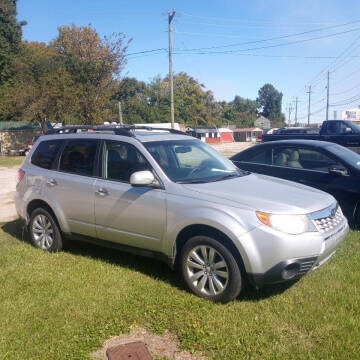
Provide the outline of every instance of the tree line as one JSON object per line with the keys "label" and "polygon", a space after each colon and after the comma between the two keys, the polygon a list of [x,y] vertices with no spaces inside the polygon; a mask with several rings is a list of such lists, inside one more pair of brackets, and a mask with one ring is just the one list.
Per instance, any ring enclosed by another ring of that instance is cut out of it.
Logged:
{"label": "tree line", "polygon": [[[77,27],[76,25],[58,27],[58,36],[49,43],[29,42],[22,40],[22,28],[27,22],[18,22],[16,18],[16,0],[0,0],[0,120],[27,121],[36,122],[43,126],[48,122],[68,124],[101,124],[105,121],[118,121],[118,103],[121,102],[124,122],[130,124],[137,123],[170,122],[170,90],[168,77],[156,76],[148,83],[129,77],[121,77],[121,73],[126,66],[126,52],[131,40],[124,33],[117,33],[101,38],[95,29],[90,26]],[[190,75],[182,72],[174,75],[174,97],[175,121],[189,126],[201,125],[222,126],[226,124],[235,124],[239,127],[252,127],[256,118],[261,115],[270,119],[274,127],[283,126],[284,116],[281,110],[282,94],[270,84],[266,84],[260,89],[256,100],[247,99],[236,95],[232,101],[216,101],[212,92]]]}

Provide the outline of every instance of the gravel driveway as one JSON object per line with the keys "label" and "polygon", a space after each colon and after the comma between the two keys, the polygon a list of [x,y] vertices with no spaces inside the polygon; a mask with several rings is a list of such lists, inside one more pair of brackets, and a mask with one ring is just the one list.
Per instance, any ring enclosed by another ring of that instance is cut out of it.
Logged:
{"label": "gravel driveway", "polygon": [[14,204],[14,196],[16,188],[16,180],[18,167],[0,167],[0,222],[5,222],[13,220],[17,218],[17,216]]}

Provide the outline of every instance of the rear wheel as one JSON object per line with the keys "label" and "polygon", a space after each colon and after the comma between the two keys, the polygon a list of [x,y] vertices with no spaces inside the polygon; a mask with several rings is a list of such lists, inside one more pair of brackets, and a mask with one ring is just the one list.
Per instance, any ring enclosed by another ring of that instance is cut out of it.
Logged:
{"label": "rear wheel", "polygon": [[221,302],[231,301],[238,296],[242,288],[242,276],[238,265],[233,255],[224,245],[212,238],[205,236],[195,236],[187,241],[181,253],[181,259],[182,273],[185,281],[190,289],[198,296],[212,301]]}
{"label": "rear wheel", "polygon": [[42,208],[36,208],[31,214],[29,226],[31,241],[34,246],[45,251],[52,252],[56,252],[62,250],[62,237],[58,226],[55,220],[51,214],[46,210]]}

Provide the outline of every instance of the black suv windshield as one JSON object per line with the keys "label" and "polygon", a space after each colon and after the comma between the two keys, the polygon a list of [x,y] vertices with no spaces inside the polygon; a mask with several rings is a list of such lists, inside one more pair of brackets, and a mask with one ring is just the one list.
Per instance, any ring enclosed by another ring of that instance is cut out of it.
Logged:
{"label": "black suv windshield", "polygon": [[145,142],[144,145],[166,174],[172,181],[180,183],[198,183],[225,180],[234,177],[238,177],[243,175],[230,161],[206,144],[197,140],[178,140],[176,141],[167,141]]}

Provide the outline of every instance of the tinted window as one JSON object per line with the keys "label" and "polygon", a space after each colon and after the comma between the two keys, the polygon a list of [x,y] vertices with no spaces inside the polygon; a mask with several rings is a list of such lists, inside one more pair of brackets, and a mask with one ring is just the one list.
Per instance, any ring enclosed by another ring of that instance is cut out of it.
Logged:
{"label": "tinted window", "polygon": [[279,147],[274,150],[274,165],[288,167],[311,170],[321,171],[328,172],[328,168],[334,165],[342,166],[336,160],[317,149],[310,148],[310,147],[293,146],[291,147]]}
{"label": "tinted window", "polygon": [[339,134],[340,132],[340,123],[338,122],[334,122],[329,121],[327,124],[326,133],[331,134]]}
{"label": "tinted window", "polygon": [[233,160],[237,161],[241,161],[254,163],[271,165],[272,163],[272,147],[267,146],[265,147],[261,146],[259,147],[255,147],[244,153],[240,153],[238,157]]}
{"label": "tinted window", "polygon": [[47,169],[51,169],[53,165],[55,159],[63,141],[61,140],[55,140],[51,141],[42,141],[36,149],[31,159],[31,163],[37,166]]}
{"label": "tinted window", "polygon": [[146,170],[151,170],[151,166],[140,152],[131,144],[114,141],[106,141],[104,145],[103,158],[103,176],[105,179],[129,182],[131,176],[134,172]]}
{"label": "tinted window", "polygon": [[360,168],[360,155],[350,150],[349,149],[336,144],[330,144],[326,149],[348,163],[357,168]]}
{"label": "tinted window", "polygon": [[61,157],[60,166],[60,170],[71,173],[88,176],[92,176],[94,173],[95,163],[95,159],[97,144],[97,140],[71,140],[67,142],[67,143]]}

